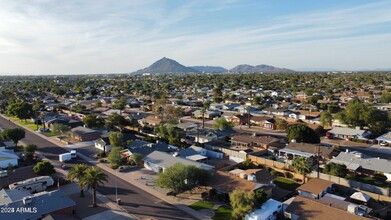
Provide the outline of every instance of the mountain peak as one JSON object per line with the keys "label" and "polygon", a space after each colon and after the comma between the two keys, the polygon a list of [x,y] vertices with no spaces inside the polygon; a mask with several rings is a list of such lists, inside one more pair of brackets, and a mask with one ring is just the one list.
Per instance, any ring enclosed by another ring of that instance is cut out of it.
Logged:
{"label": "mountain peak", "polygon": [[200,72],[198,71],[193,69],[185,66],[172,59],[165,57],[162,58],[158,60],[148,67],[137,71],[136,73],[164,73],[162,74],[171,73],[185,73]]}

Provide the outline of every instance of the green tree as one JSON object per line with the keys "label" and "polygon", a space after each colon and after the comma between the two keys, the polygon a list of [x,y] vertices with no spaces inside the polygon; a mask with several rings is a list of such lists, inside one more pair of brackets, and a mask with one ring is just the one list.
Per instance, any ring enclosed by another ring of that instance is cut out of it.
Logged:
{"label": "green tree", "polygon": [[19,103],[14,103],[9,105],[7,109],[7,113],[13,116],[15,116],[19,118],[20,119],[24,119],[25,121],[30,118],[34,116],[33,106],[29,103],[25,102],[17,102]]}
{"label": "green tree", "polygon": [[120,153],[121,149],[119,147],[113,146],[112,147],[107,159],[110,163],[112,168],[115,169],[122,164],[122,161]]}
{"label": "green tree", "polygon": [[391,101],[391,93],[387,92],[383,92],[381,96],[380,101],[382,103],[390,103]]}
{"label": "green tree", "polygon": [[49,176],[55,173],[56,172],[53,165],[48,161],[40,161],[42,162],[38,162],[36,166],[33,167],[33,169],[34,173],[40,176],[44,176],[48,175]]}
{"label": "green tree", "polygon": [[303,175],[304,176],[303,181],[305,182],[306,175],[312,172],[312,165],[308,159],[306,157],[298,156],[292,161],[292,165],[298,173]]}
{"label": "green tree", "polygon": [[276,128],[279,130],[285,130],[287,128],[288,124],[286,120],[282,119],[277,117],[276,119],[275,117],[276,124]]}
{"label": "green tree", "polygon": [[106,125],[105,123],[106,128],[111,129],[115,128],[119,130],[120,131],[122,131],[125,126],[130,125],[130,122],[129,122],[122,116],[115,113],[113,114],[112,114],[107,118]]}
{"label": "green tree", "polygon": [[331,113],[327,112],[322,112],[320,116],[320,122],[322,126],[331,126],[332,124],[332,118],[333,120]]}
{"label": "green tree", "polygon": [[326,164],[325,165],[323,169],[323,173],[340,177],[345,177],[347,175],[347,171],[346,166],[345,164],[339,164],[331,162]]}
{"label": "green tree", "polygon": [[133,153],[130,158],[130,160],[131,164],[138,165],[142,164],[143,156],[142,154],[137,153]]}
{"label": "green tree", "polygon": [[260,208],[264,202],[265,203],[267,200],[267,195],[264,190],[265,189],[258,189],[260,190],[256,190],[254,195],[255,205],[258,208]]}
{"label": "green tree", "polygon": [[90,114],[86,116],[83,119],[83,121],[84,125],[90,128],[95,128],[100,127],[104,125],[104,119],[93,114]]}
{"label": "green tree", "polygon": [[320,143],[320,139],[318,135],[310,128],[304,124],[297,124],[290,126],[286,129],[287,135],[288,140],[291,141],[294,139],[298,142],[311,143]]}
{"label": "green tree", "polygon": [[223,129],[231,127],[235,126],[234,125],[234,123],[230,122],[229,122],[223,117],[219,118],[218,118],[214,120],[213,121],[213,127],[217,129]]}
{"label": "green tree", "polygon": [[92,189],[93,192],[92,197],[93,202],[92,206],[95,207],[97,207],[96,195],[96,191],[98,187],[108,181],[107,180],[108,176],[99,169],[100,168],[94,167],[90,167],[85,170],[83,178],[81,179],[82,183],[82,185],[87,186],[88,189]]}
{"label": "green tree", "polygon": [[69,180],[72,182],[76,180],[78,180],[78,183],[80,191],[80,197],[84,197],[84,190],[83,190],[85,186],[83,181],[82,180],[88,167],[87,166],[86,164],[77,164],[73,166],[68,173],[67,178]]}
{"label": "green tree", "polygon": [[194,187],[201,184],[205,184],[208,178],[208,174],[207,171],[198,168],[192,165],[185,165],[177,163],[170,167],[166,168],[163,173],[159,173],[157,178],[156,183],[159,187],[166,188],[171,190],[177,194],[193,188]]}
{"label": "green tree", "polygon": [[24,129],[20,128],[5,128],[1,133],[1,137],[5,140],[11,140],[15,143],[16,147],[18,143],[21,139],[25,138],[25,133]]}
{"label": "green tree", "polygon": [[237,189],[235,190],[229,194],[230,202],[233,211],[232,212],[232,219],[235,220],[240,220],[244,219],[245,215],[249,213],[254,209],[255,205],[255,197],[254,192],[245,192]]}
{"label": "green tree", "polygon": [[165,124],[160,124],[160,125],[154,128],[154,132],[161,138],[168,142],[169,144],[174,145],[180,145],[180,137],[179,133],[175,130],[175,127],[171,124],[163,125]]}
{"label": "green tree", "polygon": [[114,147],[122,148],[123,144],[122,145],[123,135],[121,132],[112,132],[109,134],[109,138],[110,144],[113,148]]}
{"label": "green tree", "polygon": [[54,123],[52,126],[52,130],[54,134],[58,135],[62,135],[70,131],[71,129],[71,127],[63,124],[58,123]]}
{"label": "green tree", "polygon": [[70,109],[73,111],[79,113],[81,113],[86,110],[86,106],[81,104],[77,104],[75,105]]}
{"label": "green tree", "polygon": [[26,159],[31,162],[31,160],[32,162],[34,158],[34,154],[37,149],[37,146],[33,144],[26,144],[28,145],[24,146],[24,150]]}
{"label": "green tree", "polygon": [[112,107],[115,109],[120,110],[120,114],[121,116],[121,111],[123,111],[125,109],[126,105],[126,97],[121,97],[121,98],[116,100],[113,105]]}

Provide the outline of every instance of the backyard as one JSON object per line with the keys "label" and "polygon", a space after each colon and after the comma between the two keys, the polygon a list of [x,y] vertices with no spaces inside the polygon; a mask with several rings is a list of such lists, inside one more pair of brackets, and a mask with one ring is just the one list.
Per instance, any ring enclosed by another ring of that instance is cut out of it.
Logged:
{"label": "backyard", "polygon": [[274,184],[275,184],[279,187],[283,189],[291,191],[295,191],[300,185],[300,184],[292,180],[285,178],[281,177],[277,177],[277,178],[273,180]]}

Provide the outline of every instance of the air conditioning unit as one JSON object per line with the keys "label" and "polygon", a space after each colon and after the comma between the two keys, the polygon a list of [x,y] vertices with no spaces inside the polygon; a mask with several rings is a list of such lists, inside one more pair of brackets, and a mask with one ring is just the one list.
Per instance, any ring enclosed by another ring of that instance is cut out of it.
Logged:
{"label": "air conditioning unit", "polygon": [[30,196],[26,197],[23,197],[22,201],[23,199],[23,204],[25,205],[33,203],[32,202],[32,197]]}

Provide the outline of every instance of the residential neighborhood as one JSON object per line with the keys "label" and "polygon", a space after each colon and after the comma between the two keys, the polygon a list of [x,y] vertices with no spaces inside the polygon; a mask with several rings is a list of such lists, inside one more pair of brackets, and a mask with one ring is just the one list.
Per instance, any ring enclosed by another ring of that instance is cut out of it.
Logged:
{"label": "residential neighborhood", "polygon": [[[77,187],[88,190],[82,179],[70,179],[69,174],[80,165],[96,168],[110,178],[101,179],[113,188],[106,190],[106,183],[95,189],[104,193],[106,204],[97,202],[97,207],[112,206],[121,211],[104,211],[92,208],[91,218],[106,215],[121,218],[146,218],[151,214],[137,212],[129,205],[124,190],[136,188],[151,194],[176,208],[172,212],[185,213],[182,218],[211,219],[227,219],[218,215],[240,216],[245,219],[324,219],[330,212],[353,219],[365,218],[386,219],[390,216],[390,184],[391,178],[389,140],[389,123],[373,127],[370,120],[387,121],[388,109],[378,109],[379,103],[371,104],[358,96],[350,100],[336,99],[338,93],[342,97],[346,92],[333,92],[333,102],[328,102],[330,95],[321,96],[322,90],[305,97],[287,90],[275,92],[271,90],[253,89],[250,96],[243,90],[231,91],[227,88],[199,89],[200,95],[191,97],[190,91],[179,87],[162,97],[114,92],[106,93],[106,88],[116,88],[107,78],[93,79],[85,88],[95,88],[94,96],[86,96],[88,90],[80,94],[76,91],[36,93],[30,92],[25,97],[15,93],[2,96],[1,137],[0,164],[2,169],[0,177],[4,194],[11,200],[4,200],[4,207],[11,207],[44,198],[50,203],[50,195],[62,197],[64,201],[61,206],[39,210],[34,218],[63,215],[84,218],[77,208],[81,198],[69,193],[77,191]],[[49,176],[54,183],[49,186],[29,186],[17,191],[11,190],[11,184],[43,175]],[[242,201],[246,198],[254,198],[254,205],[245,213],[237,213],[233,201]],[[43,144],[38,139],[57,147],[58,154]],[[373,114],[372,118],[357,120],[369,111]],[[121,179],[124,188],[119,189],[113,180]],[[7,78],[2,85],[2,92],[11,81]],[[106,80],[105,84],[97,87],[99,80]],[[282,101],[274,100],[283,93]],[[178,93],[187,99],[177,99]],[[27,172],[23,177],[17,172]],[[356,115],[349,115],[351,111],[356,111]],[[34,76],[29,81],[36,83]],[[161,215],[158,219],[170,218]],[[165,78],[156,77],[153,81]]]}

